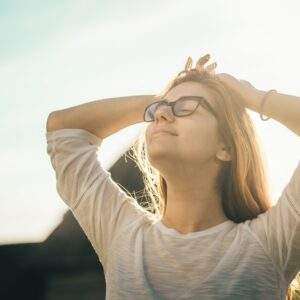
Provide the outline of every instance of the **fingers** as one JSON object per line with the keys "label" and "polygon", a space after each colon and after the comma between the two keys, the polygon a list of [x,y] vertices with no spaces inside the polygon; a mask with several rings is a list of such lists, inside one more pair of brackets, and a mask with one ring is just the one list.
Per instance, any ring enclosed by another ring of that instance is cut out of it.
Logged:
{"label": "fingers", "polygon": [[205,56],[201,57],[200,58],[197,62],[196,67],[196,69],[200,72],[206,71],[212,75],[215,75],[215,70],[217,66],[217,64],[216,62],[212,63],[205,67],[205,64],[209,61],[210,57],[210,54],[206,54]]}
{"label": "fingers", "polygon": [[192,64],[193,62],[191,57],[189,56],[187,61],[185,65],[185,70],[188,71],[192,68]]}
{"label": "fingers", "polygon": [[[199,58],[196,64],[195,69],[200,73],[205,71],[213,75],[215,75],[215,70],[217,66],[217,64],[216,62],[212,63],[205,67],[205,64],[209,61],[210,57],[210,54],[207,54]],[[193,61],[191,57],[189,56],[185,65],[184,71],[180,72],[178,75],[178,77],[181,73],[186,72],[191,70],[192,68]]]}
{"label": "fingers", "polygon": [[206,67],[206,70],[211,74],[215,75],[215,69],[217,65],[217,63],[215,62],[211,64]]}
{"label": "fingers", "polygon": [[203,72],[205,70],[204,67],[205,63],[207,63],[208,62],[210,58],[210,54],[206,54],[205,56],[199,58],[196,64],[196,68],[199,72]]}

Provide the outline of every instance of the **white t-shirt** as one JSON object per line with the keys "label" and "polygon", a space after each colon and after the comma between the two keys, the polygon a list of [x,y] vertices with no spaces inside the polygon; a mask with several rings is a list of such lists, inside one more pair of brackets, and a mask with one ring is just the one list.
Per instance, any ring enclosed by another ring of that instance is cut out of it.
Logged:
{"label": "white t-shirt", "polygon": [[260,214],[257,218],[237,224],[230,220],[205,230],[184,234],[167,227],[160,221],[154,222],[150,217],[150,213],[145,211],[134,199],[126,194],[117,183],[112,180],[111,174],[102,167],[97,157],[102,139],[83,129],[70,129],[66,128],[46,133],[47,141],[47,150],[56,175],[56,185],[58,193],[62,199],[69,207],[90,241],[103,267],[106,283],[106,299],[171,299],[223,299],[252,299],[285,299],[287,288],[300,269],[300,161],[292,177],[282,193],[277,203],[265,213]]}

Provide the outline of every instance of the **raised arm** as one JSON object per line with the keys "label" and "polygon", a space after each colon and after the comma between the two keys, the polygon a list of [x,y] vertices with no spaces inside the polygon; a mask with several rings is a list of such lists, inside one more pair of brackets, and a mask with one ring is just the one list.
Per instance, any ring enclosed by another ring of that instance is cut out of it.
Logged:
{"label": "raised arm", "polygon": [[107,253],[111,250],[113,239],[119,235],[127,226],[141,217],[144,218],[145,212],[140,206],[135,199],[127,195],[116,182],[114,182],[109,171],[105,170],[97,158],[97,151],[105,137],[129,125],[143,121],[143,113],[146,105],[155,99],[153,94],[144,96],[132,96],[94,101],[50,113],[47,120],[47,152],[50,156],[52,165],[55,171],[57,191],[61,198],[70,209],[90,241],[104,267]]}
{"label": "raised arm", "polygon": [[135,96],[127,96],[116,98],[109,98],[101,100],[97,100],[89,102],[68,108],[51,112],[48,117],[47,122],[47,132],[56,130],[58,129],[71,128],[85,129],[98,137],[103,139],[112,134],[126,127],[143,121],[143,115],[145,107],[152,102],[154,102],[155,95],[139,95]]}

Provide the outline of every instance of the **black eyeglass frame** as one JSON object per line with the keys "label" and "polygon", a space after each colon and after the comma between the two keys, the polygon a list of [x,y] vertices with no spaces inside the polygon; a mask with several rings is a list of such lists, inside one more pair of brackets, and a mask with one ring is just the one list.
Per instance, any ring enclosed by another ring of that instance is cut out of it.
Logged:
{"label": "black eyeglass frame", "polygon": [[[146,121],[145,118],[146,112],[150,106],[151,106],[157,103],[163,103],[168,106],[171,106],[172,112],[174,116],[181,117],[188,116],[192,114],[196,111],[198,107],[201,103],[205,103],[205,106],[201,105],[204,109],[209,110],[217,119],[217,115],[216,113],[212,107],[204,97],[198,96],[183,96],[176,100],[177,101],[169,102],[168,100],[164,99],[157,101],[154,102],[150,104],[146,107],[144,111],[143,120],[146,122],[153,122],[154,120]],[[194,110],[191,112],[187,114],[181,115],[176,115],[174,110],[174,106],[175,106],[177,102],[182,100],[184,99],[192,99],[198,101],[198,103]],[[158,104],[157,108],[159,106]]]}

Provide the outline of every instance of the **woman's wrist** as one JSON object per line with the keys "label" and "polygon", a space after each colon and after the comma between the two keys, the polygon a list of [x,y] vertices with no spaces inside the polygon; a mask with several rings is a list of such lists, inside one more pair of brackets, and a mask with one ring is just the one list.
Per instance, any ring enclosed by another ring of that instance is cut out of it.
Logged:
{"label": "woman's wrist", "polygon": [[251,91],[245,98],[245,106],[250,109],[259,113],[260,113],[260,109],[262,101],[267,91],[261,90],[255,89],[257,90],[251,90]]}

